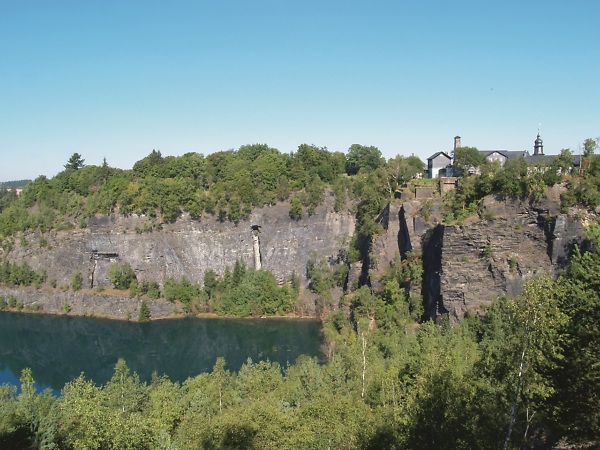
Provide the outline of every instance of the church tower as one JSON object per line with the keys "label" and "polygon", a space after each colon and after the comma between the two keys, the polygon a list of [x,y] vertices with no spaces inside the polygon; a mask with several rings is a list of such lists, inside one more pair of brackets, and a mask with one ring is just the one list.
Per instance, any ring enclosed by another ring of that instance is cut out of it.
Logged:
{"label": "church tower", "polygon": [[534,155],[543,155],[543,142],[541,138],[539,132],[538,132],[536,140],[534,142]]}

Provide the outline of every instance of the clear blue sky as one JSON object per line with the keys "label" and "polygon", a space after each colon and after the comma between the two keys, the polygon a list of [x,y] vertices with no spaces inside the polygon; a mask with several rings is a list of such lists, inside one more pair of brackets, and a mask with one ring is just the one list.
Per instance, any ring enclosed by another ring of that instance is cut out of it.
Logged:
{"label": "clear blue sky", "polygon": [[424,160],[436,151],[451,151],[454,135],[462,135],[462,144],[483,149],[531,149],[539,125],[547,154],[567,147],[576,151],[585,138],[600,136],[600,0],[480,1],[226,0],[198,1],[58,0],[0,0],[0,181],[56,175],[73,152],[81,153],[87,164],[100,164],[105,156],[110,166],[126,169],[155,149],[168,156],[194,151],[206,154],[252,143],[266,143],[284,152],[293,151],[303,142],[345,152],[352,143],[377,146],[386,157],[415,154]]}

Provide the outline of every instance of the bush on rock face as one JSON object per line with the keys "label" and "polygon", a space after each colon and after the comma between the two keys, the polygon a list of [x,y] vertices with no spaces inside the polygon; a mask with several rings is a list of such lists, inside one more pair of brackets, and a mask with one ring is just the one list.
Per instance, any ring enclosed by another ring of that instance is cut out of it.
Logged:
{"label": "bush on rock face", "polygon": [[121,264],[117,263],[112,263],[109,268],[108,277],[109,281],[114,285],[114,287],[120,290],[125,290],[130,288],[132,282],[137,280],[136,274],[129,263],[126,262]]}

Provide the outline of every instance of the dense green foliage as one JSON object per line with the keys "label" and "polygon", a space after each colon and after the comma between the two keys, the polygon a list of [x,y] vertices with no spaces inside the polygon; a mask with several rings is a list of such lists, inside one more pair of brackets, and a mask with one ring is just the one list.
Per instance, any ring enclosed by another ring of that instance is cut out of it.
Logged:
{"label": "dense green foliage", "polygon": [[150,309],[147,304],[145,300],[142,300],[140,306],[138,316],[138,321],[142,323],[151,321],[151,314]]}
{"label": "dense green foliage", "polygon": [[568,181],[568,188],[561,197],[564,208],[578,205],[582,205],[590,209],[597,208],[600,204],[600,155],[593,154],[598,147],[598,140],[587,139],[584,144],[584,155],[581,162],[581,176],[573,177]]}
{"label": "dense green foliage", "polygon": [[283,314],[291,311],[296,302],[297,292],[295,293],[288,282],[279,288],[276,278],[269,272],[246,267],[244,261],[238,260],[232,272],[227,271],[214,287],[211,296],[210,303],[214,312],[218,314],[225,314],[239,316],[253,316]]}
{"label": "dense green foliage", "polygon": [[12,286],[23,286],[40,285],[46,281],[46,275],[45,271],[41,271],[37,272],[30,268],[28,264],[25,261],[20,265],[6,261],[0,266],[0,282]]}
{"label": "dense green foliage", "polygon": [[479,152],[477,148],[473,147],[459,147],[453,150],[453,170],[455,176],[460,176],[467,175],[470,170],[478,168],[486,161],[485,156]]}
{"label": "dense green foliage", "polygon": [[161,295],[160,287],[157,281],[151,281],[143,280],[139,283],[135,278],[131,283],[129,287],[131,297],[140,296],[147,296],[152,299],[158,299]]}
{"label": "dense green foliage", "polygon": [[78,270],[72,277],[71,283],[71,287],[73,291],[77,291],[81,290],[83,281],[82,273]]}
{"label": "dense green foliage", "polygon": [[115,212],[126,215],[136,213],[158,218],[164,222],[174,222],[184,210],[198,220],[205,214],[213,215],[220,220],[237,222],[247,217],[252,209],[292,198],[290,217],[300,220],[304,214],[311,215],[323,200],[323,192],[327,188],[334,192],[338,211],[345,203],[348,195],[360,195],[361,188],[347,178],[346,173],[360,173],[360,179],[373,172],[381,171],[378,178],[388,196],[396,186],[422,170],[424,164],[415,156],[405,159],[398,157],[386,164],[378,148],[353,145],[347,155],[304,143],[294,152],[286,154],[264,144],[243,145],[237,150],[221,151],[206,156],[196,153],[189,153],[176,157],[163,157],[160,151],[153,150],[148,156],[135,163],[131,170],[123,170],[110,167],[105,160],[100,166],[84,165],[82,156],[76,153],[69,158],[64,170],[51,179],[41,176],[25,187],[20,198],[10,191],[0,191],[0,236],[10,236],[19,231],[36,230],[67,229],[84,226],[87,218],[96,213],[104,214]]}
{"label": "dense green foliage", "polygon": [[82,167],[84,166],[84,161],[80,154],[79,153],[75,153],[69,158],[68,163],[64,165],[64,168],[68,170],[77,170]]}
{"label": "dense green foliage", "polygon": [[168,277],[164,283],[164,298],[170,301],[181,301],[186,312],[205,313],[243,317],[252,316],[275,315],[282,315],[292,311],[296,304],[298,295],[297,284],[291,280],[280,286],[275,278],[270,272],[247,267],[242,260],[237,260],[232,270],[228,268],[222,276],[218,276],[211,269],[204,274],[204,286],[191,282],[184,277],[179,281]]}
{"label": "dense green foliage", "polygon": [[17,194],[15,190],[2,188],[1,190],[0,188],[0,213],[12,202],[16,200],[17,200]]}
{"label": "dense green foliage", "polygon": [[130,289],[133,283],[137,283],[137,277],[134,270],[128,262],[119,263],[114,262],[109,266],[108,275],[108,280],[113,284],[115,288],[121,290],[125,290]]}
{"label": "dense green foliage", "polygon": [[357,174],[361,170],[375,170],[383,165],[384,163],[381,153],[376,147],[370,146],[369,147],[358,144],[352,144],[349,149],[346,160],[346,170],[348,174],[353,175]]}
{"label": "dense green foliage", "polygon": [[568,321],[561,327],[563,355],[556,362],[556,369],[552,376],[559,382],[553,397],[556,406],[555,415],[558,425],[568,432],[585,434],[591,430],[600,430],[600,372],[598,364],[600,360],[600,227],[594,225],[589,232],[589,241],[590,251],[582,251],[577,247],[568,268],[557,281],[564,294],[558,298],[559,307],[568,316]]}

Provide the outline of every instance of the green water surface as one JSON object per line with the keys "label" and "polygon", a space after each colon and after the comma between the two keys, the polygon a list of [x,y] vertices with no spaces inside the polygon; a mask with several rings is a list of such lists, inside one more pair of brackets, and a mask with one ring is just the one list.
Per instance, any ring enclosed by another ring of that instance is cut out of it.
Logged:
{"label": "green water surface", "polygon": [[125,322],[94,318],[0,312],[0,383],[16,383],[22,368],[31,367],[36,382],[57,391],[81,373],[98,384],[103,384],[111,378],[117,358],[124,358],[130,369],[138,373],[142,380],[148,381],[154,371],[159,375],[165,374],[173,381],[183,381],[187,378],[212,369],[217,357],[225,357],[228,370],[237,370],[250,358],[254,361],[270,359],[284,366],[295,361],[299,355],[319,356],[321,341],[320,323],[314,320],[190,318],[155,321],[148,323]]}

